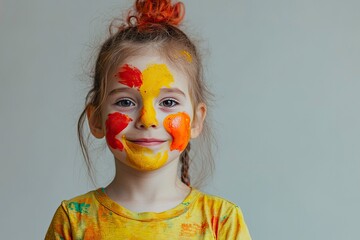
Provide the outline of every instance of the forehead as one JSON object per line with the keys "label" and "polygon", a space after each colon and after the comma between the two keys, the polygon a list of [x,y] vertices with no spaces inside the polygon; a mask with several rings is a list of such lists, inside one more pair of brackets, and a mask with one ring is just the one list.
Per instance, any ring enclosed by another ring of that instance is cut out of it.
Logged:
{"label": "forehead", "polygon": [[148,65],[153,64],[166,64],[170,70],[170,65],[166,59],[166,58],[155,52],[149,51],[148,52],[144,52],[137,55],[126,57],[123,62],[119,67],[120,67],[125,64],[128,64],[133,66],[137,68],[141,71],[143,71]]}
{"label": "forehead", "polygon": [[[182,71],[180,67],[174,66],[175,63],[170,62],[168,59],[160,54],[153,51],[149,51],[138,55],[132,56],[125,58],[123,62],[115,69],[115,74],[112,74],[113,81],[109,84],[110,86],[116,83],[120,84],[116,73],[121,70],[124,65],[129,65],[136,68],[142,72],[150,67],[155,64],[163,64],[167,67],[174,79],[174,81],[170,86],[180,88],[185,92],[189,93],[188,92],[189,79],[186,73]],[[181,61],[178,63],[181,64]]]}

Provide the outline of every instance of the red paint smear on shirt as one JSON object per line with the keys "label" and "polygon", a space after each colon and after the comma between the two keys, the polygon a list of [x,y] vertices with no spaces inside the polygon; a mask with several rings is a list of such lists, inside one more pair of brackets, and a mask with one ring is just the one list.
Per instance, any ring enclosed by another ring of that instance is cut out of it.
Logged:
{"label": "red paint smear on shirt", "polygon": [[216,236],[218,235],[219,219],[217,216],[213,216],[211,219],[212,228]]}
{"label": "red paint smear on shirt", "polygon": [[189,141],[190,137],[190,119],[189,115],[183,112],[180,113],[172,114],[166,117],[164,121],[164,125],[165,129],[169,132],[173,139],[172,144],[171,142],[170,150],[177,150],[181,151],[185,149]]}
{"label": "red paint smear on shirt", "polygon": [[108,119],[106,121],[106,139],[111,148],[123,150],[124,148],[123,144],[115,137],[124,129],[125,129],[132,120],[132,119],[125,115],[118,112],[116,112],[108,115]]}
{"label": "red paint smear on shirt", "polygon": [[133,67],[127,64],[124,64],[120,69],[120,70],[115,76],[119,78],[119,83],[123,84],[130,87],[134,87],[138,89],[139,89],[142,84],[142,75],[141,71],[137,68],[135,67]]}

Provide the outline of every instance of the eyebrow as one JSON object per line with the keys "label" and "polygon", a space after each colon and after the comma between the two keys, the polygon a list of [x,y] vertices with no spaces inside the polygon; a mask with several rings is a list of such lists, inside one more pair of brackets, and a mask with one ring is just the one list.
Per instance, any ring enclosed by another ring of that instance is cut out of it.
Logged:
{"label": "eyebrow", "polygon": [[166,93],[176,93],[181,95],[185,97],[185,93],[178,88],[163,88],[159,91]]}
{"label": "eyebrow", "polygon": [[[134,88],[124,87],[119,87],[121,88],[116,88],[110,91],[109,96],[113,95],[119,92],[131,92],[135,91],[138,92],[138,90]],[[178,88],[162,88],[161,87],[160,92],[165,93],[176,93],[182,95],[184,97],[186,96],[185,93]]]}
{"label": "eyebrow", "polygon": [[124,87],[119,87],[121,88],[116,88],[110,91],[111,92],[107,95],[109,96],[113,95],[119,92],[130,92],[137,91],[135,92],[139,91],[134,88]]}

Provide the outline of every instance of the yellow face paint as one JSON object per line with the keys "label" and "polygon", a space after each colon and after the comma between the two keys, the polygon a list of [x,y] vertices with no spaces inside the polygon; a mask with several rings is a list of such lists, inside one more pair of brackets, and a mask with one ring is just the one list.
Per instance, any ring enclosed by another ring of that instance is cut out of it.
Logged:
{"label": "yellow face paint", "polygon": [[184,57],[185,57],[185,58],[190,64],[192,62],[192,58],[191,54],[187,51],[186,50],[182,50],[181,52],[180,50],[180,54]]}
{"label": "yellow face paint", "polygon": [[161,88],[166,87],[170,87],[170,84],[175,81],[168,67],[164,64],[152,64],[147,67],[142,73],[143,79],[143,83],[140,88],[140,92],[143,100],[143,108],[141,114],[141,120],[144,126],[148,128],[153,125],[157,125],[158,123],[156,116],[155,110],[153,104],[155,98],[159,95]]}
{"label": "yellow face paint", "polygon": [[161,151],[155,154],[152,150],[146,147],[127,141],[126,140],[125,136],[124,135],[122,140],[124,147],[124,148],[127,154],[127,160],[130,165],[135,168],[142,171],[149,171],[157,169],[164,165],[167,161],[168,157],[168,152],[167,150]]}

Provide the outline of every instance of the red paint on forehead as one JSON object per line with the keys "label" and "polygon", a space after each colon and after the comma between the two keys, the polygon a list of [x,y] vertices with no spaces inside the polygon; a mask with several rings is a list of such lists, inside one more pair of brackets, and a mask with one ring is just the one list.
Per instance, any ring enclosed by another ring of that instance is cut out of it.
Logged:
{"label": "red paint on forehead", "polygon": [[130,66],[131,65],[126,64],[122,66],[119,71],[115,76],[119,78],[119,83],[123,84],[130,87],[134,87],[138,89],[139,89],[142,84],[142,74],[140,70],[138,68]]}
{"label": "red paint on forehead", "polygon": [[106,139],[109,146],[115,149],[123,150],[124,149],[123,144],[115,137],[124,129],[125,129],[132,120],[132,119],[125,115],[118,112],[116,112],[108,115],[108,119],[106,121]]}
{"label": "red paint on forehead", "polygon": [[179,112],[181,113],[172,114],[166,117],[164,121],[164,126],[167,132],[169,132],[173,139],[172,144],[171,142],[170,150],[177,150],[181,151],[185,149],[190,139],[190,118],[188,114],[183,112]]}

